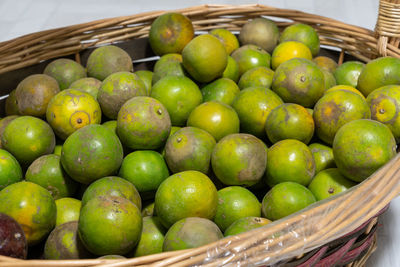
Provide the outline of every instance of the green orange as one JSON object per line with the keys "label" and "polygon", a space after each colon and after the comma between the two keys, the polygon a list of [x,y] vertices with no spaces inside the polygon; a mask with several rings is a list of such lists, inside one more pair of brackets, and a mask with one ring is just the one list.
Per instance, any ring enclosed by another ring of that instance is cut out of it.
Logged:
{"label": "green orange", "polygon": [[217,178],[225,185],[243,185],[248,186],[253,185],[260,181],[264,173],[267,162],[267,152],[266,145],[261,140],[254,136],[249,134],[231,134],[220,140],[216,145],[212,153],[211,160],[212,168]]}
{"label": "green orange", "polygon": [[313,193],[317,201],[325,199],[337,194],[338,194],[347,190],[357,184],[352,181],[345,178],[340,172],[337,168],[330,168],[321,171],[316,175],[308,186],[309,190]]}
{"label": "green orange", "polygon": [[95,181],[89,185],[83,194],[81,203],[84,207],[90,200],[100,196],[112,196],[121,197],[126,199],[130,201],[141,211],[141,198],[136,188],[133,184],[126,180],[119,177],[113,176],[107,176],[109,177],[104,177]]}
{"label": "green orange", "polygon": [[377,121],[365,119],[350,121],[341,127],[336,134],[333,143],[333,152],[336,164],[341,173],[347,178],[357,182],[360,182],[364,180],[385,164],[396,155],[396,142],[394,137],[389,128],[385,125]]}
{"label": "green orange", "polygon": [[321,171],[325,169],[336,167],[333,154],[333,151],[331,147],[320,143],[313,143],[309,145],[309,147],[313,155],[313,156],[315,163],[315,173],[317,174]]}
{"label": "green orange", "polygon": [[266,67],[260,66],[261,67],[256,67],[249,70],[242,74],[238,83],[239,88],[242,89],[249,87],[259,86],[269,88],[271,86],[274,74],[274,71]]}
{"label": "green orange", "polygon": [[160,101],[164,105],[167,110],[171,120],[171,124],[175,126],[181,126],[185,125],[188,117],[192,110],[197,106],[203,102],[203,97],[201,92],[199,88],[192,80],[187,77],[183,76],[166,76],[153,85],[151,96],[152,97]]}
{"label": "green orange", "polygon": [[215,36],[216,37],[221,41],[225,48],[228,55],[229,55],[235,50],[239,48],[239,42],[237,38],[233,33],[226,29],[220,28],[216,29],[214,29],[209,32],[210,34]]}
{"label": "green orange", "polygon": [[98,47],[90,54],[86,65],[88,77],[93,77],[101,81],[102,81],[111,74],[117,72],[123,71],[132,72],[133,70],[133,66],[132,59],[128,53],[120,47],[113,45],[108,45],[106,46]]}
{"label": "green orange", "polygon": [[189,116],[187,122],[187,126],[197,127],[206,131],[210,133],[217,141],[226,135],[239,132],[239,118],[237,114],[234,109],[230,106],[219,102],[213,101],[205,102],[194,109]]}
{"label": "green orange", "polygon": [[360,74],[365,66],[365,64],[359,61],[347,61],[337,67],[334,73],[335,78],[338,85],[348,85],[353,87],[357,87],[358,81]]}
{"label": "green orange", "polygon": [[286,139],[276,143],[268,149],[268,160],[266,166],[266,170],[265,174],[267,183],[271,187],[280,183],[287,182],[295,182],[307,186],[311,181],[315,173],[315,162],[311,150],[303,143],[297,140],[291,139]]}
{"label": "green orange", "polygon": [[230,56],[228,56],[227,66],[226,67],[222,75],[223,78],[228,78],[237,83],[239,79],[239,66],[237,62]]}
{"label": "green orange", "polygon": [[129,72],[117,72],[111,74],[103,80],[102,84],[99,89],[97,99],[101,107],[102,112],[110,119],[116,119],[119,111],[121,107],[125,102],[134,97],[139,96],[143,96],[147,95],[146,87],[142,80],[136,74]]}
{"label": "green orange", "polygon": [[78,221],[73,221],[58,226],[51,232],[45,243],[44,248],[44,258],[47,259],[57,260],[68,259],[86,259],[92,257],[91,253],[86,249],[79,238],[78,233]]}
{"label": "green orange", "polygon": [[314,108],[313,116],[316,128],[316,134],[320,139],[328,144],[332,144],[335,135],[341,126],[350,121],[360,119],[369,119],[371,115],[370,109],[365,99],[355,93],[344,90],[337,90],[326,94],[318,101]]}
{"label": "green orange", "polygon": [[172,53],[170,54],[166,54],[160,57],[160,58],[155,64],[153,70],[152,84],[154,84],[160,80],[161,79],[167,76],[185,76],[185,71],[182,64],[182,54]]}
{"label": "green orange", "polygon": [[203,173],[196,171],[186,171],[177,173],[169,177],[161,184],[156,193],[155,198],[155,204],[154,208],[157,215],[161,220],[163,225],[168,228],[176,222],[184,218],[195,216],[210,219],[214,218],[216,213],[218,197],[217,196],[217,190],[211,180]]}
{"label": "green orange", "polygon": [[363,98],[365,99],[364,95],[358,90],[354,87],[347,85],[337,85],[330,88],[327,88],[324,94],[325,94],[339,90],[343,90],[348,91],[355,93],[359,95]]}
{"label": "green orange", "polygon": [[55,146],[55,136],[53,131],[49,125],[43,120],[29,116],[21,116],[10,122],[5,129],[1,137],[1,141],[3,148],[10,152],[18,161],[21,165],[26,166],[32,163],[37,158],[43,155],[52,153]]}
{"label": "green orange", "polygon": [[22,170],[20,165],[13,155],[8,152],[8,151],[1,149],[0,150],[0,190],[11,184],[18,182],[23,179],[23,175]]}
{"label": "green orange", "polygon": [[338,64],[332,59],[328,57],[324,56],[320,56],[313,58],[313,62],[317,64],[319,67],[328,71],[333,74],[333,73],[336,69],[338,66]]}
{"label": "green orange", "polygon": [[163,251],[172,251],[193,248],[199,247],[213,242],[223,238],[223,235],[221,231],[215,223],[208,219],[196,217],[188,217],[190,218],[185,218],[178,221],[171,226],[165,236],[163,247]]}
{"label": "green orange", "polygon": [[325,81],[325,90],[329,90],[328,89],[333,87],[337,85],[336,80],[333,74],[330,72],[326,70],[321,68],[322,71],[324,75]]}
{"label": "green orange", "polygon": [[1,141],[1,136],[2,136],[7,125],[16,118],[19,116],[17,115],[9,115],[11,116],[7,116],[1,119],[0,120],[0,148],[3,148]]}
{"label": "green orange", "polygon": [[45,68],[43,73],[52,77],[57,80],[58,83],[61,91],[62,90],[69,88],[71,84],[75,81],[86,77],[86,70],[82,65],[75,61],[70,59],[65,58],[62,58],[51,61]]}
{"label": "green orange", "polygon": [[65,197],[67,198],[61,198],[56,200],[55,202],[57,209],[56,226],[72,221],[78,221],[81,208],[81,201],[77,199],[73,198]]}
{"label": "green orange", "polygon": [[261,217],[261,204],[253,193],[247,189],[243,187],[239,186],[229,186],[218,191],[218,202],[217,211],[215,216],[213,220],[223,232],[229,227],[232,223],[241,218],[252,216],[257,217]]}
{"label": "green orange", "polygon": [[223,44],[219,40],[217,37],[209,34],[204,34],[196,37],[186,45],[182,52],[183,66],[194,79],[199,82],[210,82],[216,78],[221,77],[227,65],[228,55]]}
{"label": "green orange", "polygon": [[387,85],[389,86],[384,86],[373,91],[367,98],[367,103],[369,104],[371,111],[371,118],[385,124],[392,132],[398,144],[400,141],[400,86],[394,85]]}
{"label": "green orange", "polygon": [[121,197],[113,196],[100,196],[92,199],[82,207],[78,225],[79,236],[85,247],[91,252],[96,255],[105,255],[112,254],[123,255],[132,250],[139,241],[142,230],[142,219],[140,211],[130,200]]}
{"label": "green orange", "polygon": [[149,36],[149,42],[154,53],[158,55],[163,55],[169,53],[181,53],[185,46],[193,39],[194,35],[194,29],[192,23],[189,18],[179,13],[165,13],[156,18],[151,25]]}
{"label": "green orange", "polygon": [[372,91],[380,87],[387,85],[396,85],[400,84],[400,59],[392,57],[382,57],[373,60],[367,63],[359,76],[357,88],[367,97]]}
{"label": "green orange", "polygon": [[271,57],[271,66],[274,70],[281,64],[293,58],[304,58],[310,60],[312,59],[312,55],[310,49],[304,44],[300,42],[296,41],[287,41],[280,43],[274,50]]}
{"label": "green orange", "polygon": [[265,218],[249,216],[249,217],[240,218],[234,222],[225,230],[224,235],[225,237],[235,235],[255,229],[263,226],[271,222],[271,221]]}
{"label": "green orange", "polygon": [[324,73],[311,61],[303,58],[293,58],[283,63],[276,69],[272,85],[272,90],[280,96],[285,103],[294,103],[299,104],[307,108],[312,108],[314,105],[323,94],[325,89]]}
{"label": "green orange", "polygon": [[312,192],[304,186],[300,184],[292,182],[284,182],[274,186],[264,197],[262,203],[262,212],[264,216],[268,219],[273,221],[280,219],[305,208],[310,205],[316,202],[316,199]]}
{"label": "green orange", "polygon": [[98,91],[100,87],[102,82],[99,80],[95,78],[91,77],[86,77],[88,78],[82,78],[75,81],[69,86],[69,89],[74,89],[88,93],[94,97],[97,100]]}
{"label": "green orange", "polygon": [[5,108],[5,113],[7,116],[16,115],[20,115],[19,109],[18,107],[18,103],[16,99],[16,91],[15,89],[11,91],[6,99]]}
{"label": "green orange", "polygon": [[269,68],[271,61],[271,55],[266,51],[260,47],[252,44],[247,44],[249,45],[244,45],[234,51],[231,56],[238,63],[239,69],[239,76],[243,75],[247,71],[253,68],[261,66]]}
{"label": "green orange", "polygon": [[280,43],[291,41],[295,41],[300,42],[306,45],[310,50],[312,56],[316,56],[319,52],[320,48],[320,42],[319,37],[317,33],[314,28],[309,25],[304,24],[300,23],[297,23],[286,27],[280,36]]}
{"label": "green orange", "polygon": [[15,95],[18,106],[19,113],[22,115],[28,115],[38,117],[44,117],[46,113],[47,106],[49,102],[56,94],[60,92],[59,86],[56,80],[48,75],[42,74],[34,74],[28,76],[18,84]]}
{"label": "green orange", "polygon": [[153,72],[148,70],[138,70],[140,71],[135,71],[134,74],[135,74],[141,79],[145,86],[147,94],[145,95],[149,96],[151,92],[152,86]]}
{"label": "green orange", "polygon": [[207,174],[210,167],[211,154],[216,143],[214,137],[206,131],[195,127],[184,127],[168,138],[165,148],[165,158],[169,168],[174,173],[189,170],[195,170]]}
{"label": "green orange", "polygon": [[167,230],[165,228],[161,223],[159,217],[148,216],[143,218],[143,229],[138,243],[133,252],[133,257],[137,257],[154,254],[162,252],[164,237]]}
{"label": "green orange", "polygon": [[232,104],[236,96],[239,94],[240,90],[237,84],[232,80],[228,78],[220,78],[208,84],[201,89],[201,94],[202,92],[204,102],[213,101],[218,101],[230,105]]}
{"label": "green orange", "polygon": [[240,91],[239,95],[237,96],[232,105],[239,117],[240,121],[240,128],[241,132],[249,133],[256,136],[260,138],[265,138],[265,123],[270,112],[275,108],[284,103],[279,96],[275,93],[269,89],[263,87],[257,86],[259,87],[249,87]]}
{"label": "green orange", "polygon": [[150,191],[155,192],[159,186],[169,175],[169,171],[166,163],[162,155],[156,151],[146,150],[138,150],[129,154],[123,159],[121,167],[118,175],[123,178],[132,183],[140,193],[145,193]]}
{"label": "green orange", "polygon": [[279,40],[279,30],[275,22],[269,19],[262,17],[257,17],[245,23],[240,31],[239,38],[241,45],[253,44],[261,47],[265,50],[271,53],[277,44]]}
{"label": "green orange", "polygon": [[22,227],[29,246],[36,244],[43,240],[55,225],[56,219],[56,205],[54,200],[50,193],[47,190],[40,186],[30,182],[22,181],[10,185],[0,191],[0,212],[4,213],[14,218]]}
{"label": "green orange", "polygon": [[116,173],[120,166],[123,158],[123,153],[122,146],[116,134],[104,126],[95,124],[91,125],[88,125],[71,134],[66,140],[63,145],[61,157],[61,162],[64,169],[71,178],[81,183],[88,184],[103,177]]}
{"label": "green orange", "polygon": [[29,181],[37,184],[48,190],[55,200],[60,198],[72,196],[76,190],[78,186],[78,184],[68,176],[62,168],[60,161],[60,156],[53,154],[48,154],[50,155],[45,155],[38,158],[34,161],[32,163],[27,170],[25,176],[26,181]]}
{"label": "green orange", "polygon": [[269,139],[273,144],[281,140],[288,139],[295,139],[300,141],[306,144],[308,144],[313,136],[314,132],[314,123],[312,115],[307,111],[307,109],[297,104],[285,103],[273,109],[269,114],[265,123],[265,130]]}
{"label": "green orange", "polygon": [[129,100],[122,106],[117,119],[117,133],[122,143],[129,148],[134,149],[156,149],[161,147],[167,140],[171,127],[171,120],[167,110],[161,102],[151,97],[142,96],[140,97],[135,97]]}
{"label": "green orange", "polygon": [[102,112],[99,104],[91,94],[75,89],[66,89],[61,92],[51,99],[47,108],[46,115],[47,120],[57,135],[59,137],[64,140],[75,131],[87,125],[94,124],[100,124]]}

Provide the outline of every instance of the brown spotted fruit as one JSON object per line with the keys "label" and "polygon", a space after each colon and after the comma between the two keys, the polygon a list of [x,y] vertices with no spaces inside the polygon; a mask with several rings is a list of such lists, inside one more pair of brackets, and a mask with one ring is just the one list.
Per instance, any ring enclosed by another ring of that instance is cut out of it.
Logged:
{"label": "brown spotted fruit", "polygon": [[20,224],[11,217],[3,213],[0,213],[0,241],[1,239],[0,248],[0,255],[16,258],[26,259],[27,255],[27,251],[28,247],[24,232]]}
{"label": "brown spotted fruit", "polygon": [[58,83],[61,91],[62,90],[69,88],[71,84],[75,81],[86,77],[86,71],[84,67],[80,64],[73,60],[65,58],[62,58],[51,61],[45,68],[43,73],[52,77],[57,80]]}

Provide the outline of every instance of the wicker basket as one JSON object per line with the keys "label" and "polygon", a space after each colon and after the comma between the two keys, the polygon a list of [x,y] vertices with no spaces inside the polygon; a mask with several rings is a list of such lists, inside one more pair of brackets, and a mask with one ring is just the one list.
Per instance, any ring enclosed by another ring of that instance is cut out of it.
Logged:
{"label": "wicker basket", "polygon": [[[390,201],[400,193],[400,154],[365,181],[352,189],[331,199],[319,202],[302,211],[263,227],[198,248],[123,260],[101,260],[97,259],[52,261],[38,260],[21,260],[0,256],[0,266],[148,266],[182,266],[199,265],[210,266],[233,265],[275,265],[282,264],[288,266],[330,266],[337,265],[362,266],[374,248],[376,237],[375,231],[378,217],[387,207]],[[240,6],[222,5],[206,5],[177,10],[192,19],[196,31],[206,31],[216,28],[225,28],[232,31],[237,31],[250,19],[261,16],[266,16],[277,21],[278,26],[282,28],[295,22],[310,24],[319,32],[321,44],[340,51],[339,63],[348,54],[366,62],[379,56],[389,56],[400,57],[399,41],[400,33],[399,14],[400,0],[381,0],[376,30],[372,31],[323,17],[293,10],[281,9],[260,5],[244,5]],[[104,44],[115,43],[123,44],[132,40],[142,45],[140,49],[142,55],[150,55],[149,48],[141,38],[147,37],[151,22],[165,11],[158,11],[97,21],[34,33],[0,43],[0,83],[3,88],[13,89],[21,77],[30,72],[43,61],[57,57],[74,56],[77,61],[84,60],[85,54],[92,47]],[[135,60],[139,51],[131,51]]]}

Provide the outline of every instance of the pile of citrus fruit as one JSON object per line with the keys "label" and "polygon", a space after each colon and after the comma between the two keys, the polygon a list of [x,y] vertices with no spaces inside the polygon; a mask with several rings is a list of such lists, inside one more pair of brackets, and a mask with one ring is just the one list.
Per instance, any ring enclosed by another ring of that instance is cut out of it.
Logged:
{"label": "pile of citrus fruit", "polygon": [[[259,227],[303,209],[316,202],[340,193],[364,180],[395,156],[397,143],[400,139],[400,59],[388,57],[375,59],[366,64],[358,61],[349,61],[339,65],[329,57],[319,56],[320,44],[318,33],[309,25],[293,24],[280,31],[274,22],[262,17],[254,19],[245,24],[237,36],[221,28],[196,36],[190,19],[178,13],[167,13],[157,18],[150,28],[149,41],[155,54],[160,56],[153,69],[134,71],[131,56],[115,45],[98,47],[91,54],[85,67],[69,59],[57,59],[49,63],[43,73],[28,76],[10,93],[6,103],[6,117],[0,120],[0,212],[8,216],[0,230],[7,226],[19,233],[19,241],[39,251],[44,259],[73,259],[97,257],[135,257],[167,251],[198,247],[220,239]],[[26,245],[21,245],[20,254],[12,252],[11,256],[26,258]]]}

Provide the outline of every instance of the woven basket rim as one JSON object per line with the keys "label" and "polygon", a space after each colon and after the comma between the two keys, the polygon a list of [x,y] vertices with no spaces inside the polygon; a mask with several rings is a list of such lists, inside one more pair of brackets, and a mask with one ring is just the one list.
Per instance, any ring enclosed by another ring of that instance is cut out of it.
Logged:
{"label": "woven basket rim", "polygon": [[[319,230],[320,236],[323,241],[316,239],[316,233],[306,233],[310,236],[309,240],[297,239],[298,244],[291,244],[287,247],[283,247],[279,252],[267,252],[264,257],[275,257],[279,260],[297,255],[299,251],[307,252],[355,229],[371,218],[387,205],[392,199],[400,193],[400,156],[398,155],[365,181],[346,192],[324,201],[319,202],[307,209],[258,229],[219,241],[199,248],[176,252],[164,253],[123,261],[127,264],[144,264],[154,262],[161,266],[172,264],[185,264],[197,258],[214,256],[216,259],[222,255],[216,250],[227,249],[234,255],[233,251],[239,251],[239,253],[250,253],[270,236],[278,231],[282,231],[282,225],[294,226],[312,217],[319,218],[326,217],[332,220],[340,222],[339,226],[333,225],[327,219],[323,221],[330,231]],[[325,31],[334,31],[333,26],[324,25],[330,23],[335,25],[337,34],[341,31],[348,31],[342,38],[350,38],[343,41],[345,48],[342,48],[342,54],[346,52],[366,61],[373,59],[373,55],[369,58],[353,49],[352,38],[365,38],[366,46],[366,50],[378,57],[378,41],[383,36],[377,36],[375,32],[361,27],[341,22],[337,20],[300,11],[288,9],[276,8],[258,4],[252,5],[203,5],[174,10],[147,12],[129,16],[104,19],[42,31],[25,35],[0,43],[0,60],[2,55],[10,56],[5,52],[8,48],[17,47],[27,40],[36,45],[44,43],[43,48],[49,42],[51,48],[51,38],[60,38],[65,35],[67,41],[72,40],[69,35],[87,28],[115,25],[130,25],[144,21],[149,23],[161,14],[171,12],[179,12],[193,18],[206,15],[204,20],[194,20],[194,25],[197,30],[209,27],[206,22],[208,18],[216,19],[219,14],[226,14],[237,15],[250,14],[254,17],[276,11],[277,17],[290,16],[296,21],[308,21],[312,24],[322,26],[318,29],[321,34]],[[37,266],[31,264],[44,264],[51,266],[52,261],[33,260],[26,264],[27,261],[11,260],[0,256],[0,263],[8,261],[17,262],[16,266]],[[123,262],[116,260],[77,260],[75,261],[64,261],[73,265],[77,262],[99,266],[100,264],[114,262]],[[400,51],[396,43],[387,42],[385,53],[393,56],[400,57]],[[83,43],[79,40],[80,46],[68,51],[69,54],[73,54],[92,46],[97,45],[103,41],[100,37],[99,41],[91,43]],[[143,31],[132,37],[134,38],[147,36],[148,24],[143,26]],[[350,204],[356,205],[342,216],[337,210],[348,206]],[[289,228],[285,233],[290,240],[290,231],[297,230],[292,236],[299,235],[304,238],[297,228]],[[368,207],[357,206],[357,199],[361,199],[366,203],[371,202]],[[35,64],[46,58],[38,57],[28,63],[31,65]],[[52,58],[66,55],[63,51],[57,54],[50,54]],[[0,72],[6,68],[0,61]],[[329,45],[332,40],[328,39],[324,41]],[[319,225],[319,221],[311,220],[314,224]],[[27,48],[23,47],[20,51],[24,52]],[[56,261],[55,266],[63,261]],[[17,61],[18,70],[21,67]],[[357,218],[364,218],[357,222]],[[311,228],[315,231],[318,228]],[[40,39],[35,43],[35,39]],[[243,260],[239,256],[238,260]]]}

